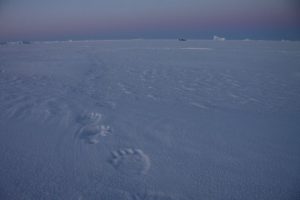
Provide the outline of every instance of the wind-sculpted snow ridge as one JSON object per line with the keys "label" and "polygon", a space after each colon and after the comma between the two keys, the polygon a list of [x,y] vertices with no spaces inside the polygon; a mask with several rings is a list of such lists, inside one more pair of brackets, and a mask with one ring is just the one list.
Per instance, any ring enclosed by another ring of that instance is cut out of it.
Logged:
{"label": "wind-sculpted snow ridge", "polygon": [[40,76],[36,75],[27,77],[9,73],[0,74],[1,80],[0,85],[1,89],[0,106],[2,111],[0,115],[7,119],[16,120],[35,120],[39,121],[46,122],[52,121],[59,118],[59,123],[67,125],[71,119],[70,107],[71,105],[64,100],[63,96],[64,90],[63,86],[58,84],[53,80],[49,77],[45,76]]}

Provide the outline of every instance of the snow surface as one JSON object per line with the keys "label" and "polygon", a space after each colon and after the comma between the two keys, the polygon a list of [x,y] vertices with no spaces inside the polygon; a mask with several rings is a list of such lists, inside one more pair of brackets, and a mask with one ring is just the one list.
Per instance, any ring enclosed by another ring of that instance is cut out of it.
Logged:
{"label": "snow surface", "polygon": [[201,199],[222,200],[243,199],[284,200],[300,198],[300,42],[232,41],[195,41],[179,42],[175,40],[126,40],[122,41],[100,41],[37,43],[26,45],[0,45],[0,200],[40,199],[54,199],[149,200],[197,200]]}

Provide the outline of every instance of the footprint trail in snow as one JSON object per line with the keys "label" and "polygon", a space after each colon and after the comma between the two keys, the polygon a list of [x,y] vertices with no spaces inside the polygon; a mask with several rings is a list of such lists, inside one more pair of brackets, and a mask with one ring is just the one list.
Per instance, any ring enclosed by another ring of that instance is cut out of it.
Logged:
{"label": "footprint trail in snow", "polygon": [[143,175],[147,174],[148,170],[150,169],[151,163],[150,159],[147,154],[145,154],[141,149],[137,149],[128,148],[124,149],[120,149],[112,152],[111,157],[109,160],[109,162],[118,172],[129,175]]}
{"label": "footprint trail in snow", "polygon": [[91,144],[96,144],[99,142],[100,138],[108,135],[111,131],[111,130],[110,126],[103,124],[102,114],[94,112],[88,112],[90,113],[85,113],[78,117],[77,121],[80,125],[80,127],[78,131],[77,132],[78,137],[86,142],[86,143]]}

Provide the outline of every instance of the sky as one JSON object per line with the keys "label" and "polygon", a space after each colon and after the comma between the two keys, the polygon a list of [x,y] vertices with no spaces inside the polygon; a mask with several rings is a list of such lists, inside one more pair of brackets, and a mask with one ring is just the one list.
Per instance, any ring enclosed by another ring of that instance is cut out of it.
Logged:
{"label": "sky", "polygon": [[278,40],[284,39],[291,40],[300,40],[300,0],[0,0],[0,41],[15,40],[60,40],[109,39],[154,38],[176,38],[180,37],[198,39],[210,39],[215,35],[221,36],[227,39],[255,39]]}

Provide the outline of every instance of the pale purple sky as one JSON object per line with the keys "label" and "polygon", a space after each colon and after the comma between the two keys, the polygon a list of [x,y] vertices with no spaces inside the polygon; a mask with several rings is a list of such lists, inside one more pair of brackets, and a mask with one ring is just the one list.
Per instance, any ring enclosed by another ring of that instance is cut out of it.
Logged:
{"label": "pale purple sky", "polygon": [[170,38],[183,37],[204,39],[211,37],[215,34],[235,39],[249,38],[256,39],[300,39],[300,6],[299,0],[178,0],[69,0],[0,0],[0,40],[50,40],[73,39],[110,39],[133,38]]}

